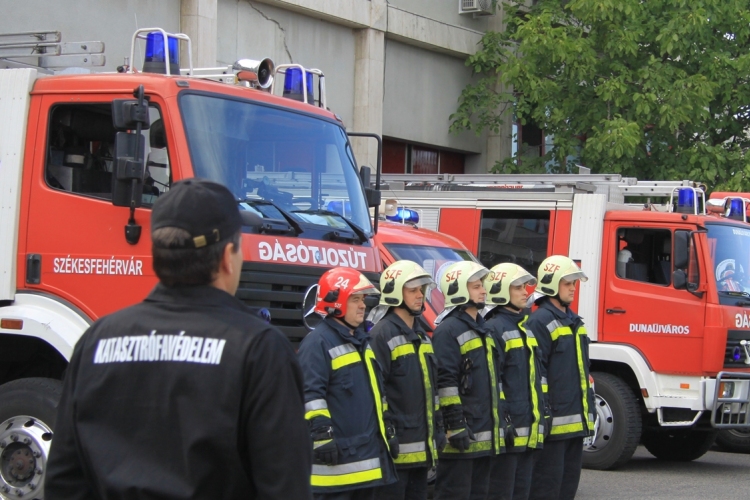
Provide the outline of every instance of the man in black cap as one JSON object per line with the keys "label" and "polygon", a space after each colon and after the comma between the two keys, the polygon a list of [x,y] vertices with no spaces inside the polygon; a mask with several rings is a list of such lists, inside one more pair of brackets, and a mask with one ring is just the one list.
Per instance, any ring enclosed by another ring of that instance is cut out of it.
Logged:
{"label": "man in black cap", "polygon": [[65,379],[46,475],[46,499],[123,498],[196,499],[243,498],[270,499],[310,499],[311,446],[304,411],[302,372],[288,340],[233,297],[238,286],[243,258],[240,241],[244,217],[230,191],[218,184],[194,178],[175,183],[154,205],[152,217],[153,267],[160,281],[144,302],[97,320],[77,342]]}

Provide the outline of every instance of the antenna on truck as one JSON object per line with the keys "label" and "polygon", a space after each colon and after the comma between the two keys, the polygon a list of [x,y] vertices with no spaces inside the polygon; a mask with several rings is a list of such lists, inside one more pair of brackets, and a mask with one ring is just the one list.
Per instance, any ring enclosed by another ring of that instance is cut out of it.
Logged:
{"label": "antenna on truck", "polygon": [[67,42],[62,42],[62,34],[58,31],[39,31],[35,32],[23,32],[0,34],[0,69],[9,68],[32,68],[48,74],[53,74],[55,69],[77,67],[83,67],[104,66],[106,59],[104,55],[104,43],[99,41]]}

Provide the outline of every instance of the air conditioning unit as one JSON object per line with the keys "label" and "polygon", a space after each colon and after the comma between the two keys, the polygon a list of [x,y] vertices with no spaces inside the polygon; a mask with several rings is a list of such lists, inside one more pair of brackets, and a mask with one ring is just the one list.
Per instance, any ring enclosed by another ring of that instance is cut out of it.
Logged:
{"label": "air conditioning unit", "polygon": [[459,0],[459,14],[464,15],[473,15],[474,17],[491,15],[495,15],[495,0]]}

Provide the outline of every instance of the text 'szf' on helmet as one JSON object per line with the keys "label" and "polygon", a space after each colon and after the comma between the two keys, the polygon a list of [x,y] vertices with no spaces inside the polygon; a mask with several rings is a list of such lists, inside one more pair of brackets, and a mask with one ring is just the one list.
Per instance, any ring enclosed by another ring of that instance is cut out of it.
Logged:
{"label": "text 'szf' on helmet", "polygon": [[445,306],[447,307],[463,305],[469,303],[468,283],[480,280],[488,274],[490,271],[480,264],[472,261],[459,261],[449,266],[445,269],[440,277],[440,289],[445,298]]}
{"label": "text 'szf' on helmet", "polygon": [[331,315],[335,317],[342,317],[346,315],[348,298],[352,295],[361,294],[366,295],[379,293],[375,286],[362,274],[355,269],[339,267],[330,270],[324,273],[319,280],[315,308],[315,312],[324,317]]}
{"label": "text 'szf' on helmet", "polygon": [[401,260],[392,264],[381,274],[380,281],[381,290],[380,305],[391,306],[398,306],[402,304],[403,300],[403,288],[422,287],[422,292],[426,295],[428,289],[434,288],[436,286],[430,274],[415,262],[407,260]]}
{"label": "text 'szf' on helmet", "polygon": [[546,295],[553,297],[557,296],[559,291],[559,284],[560,280],[571,281],[580,280],[584,282],[588,280],[586,275],[576,264],[573,260],[568,257],[559,255],[553,255],[542,261],[538,269],[538,285],[536,290]]}
{"label": "text 'szf' on helmet", "polygon": [[483,281],[487,294],[487,303],[493,305],[507,305],[510,301],[510,287],[520,285],[535,285],[537,281],[533,276],[520,266],[512,263],[503,263],[493,267]]}

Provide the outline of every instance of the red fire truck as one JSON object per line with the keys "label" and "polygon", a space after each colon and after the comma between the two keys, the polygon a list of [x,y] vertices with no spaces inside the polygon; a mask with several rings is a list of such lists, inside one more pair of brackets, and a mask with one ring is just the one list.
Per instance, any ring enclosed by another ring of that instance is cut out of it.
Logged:
{"label": "red fire truck", "polygon": [[[296,65],[274,66],[271,61],[241,60],[227,68],[179,69],[178,44],[191,51],[188,37],[149,29],[137,31],[132,40],[145,39],[146,57],[142,68],[124,67],[117,73],[59,75],[42,67],[103,61],[97,54],[64,54],[96,44],[61,44],[59,33],[28,33],[0,39],[0,136],[0,420],[0,496],[40,498],[61,378],[79,335],[97,318],[143,299],[156,282],[150,258],[149,220],[152,203],[178,179],[204,177],[222,183],[234,193],[241,208],[257,214],[260,223],[243,229],[242,246],[246,259],[237,296],[250,306],[269,309],[274,323],[294,341],[306,335],[302,314],[302,294],[330,266],[355,267],[376,282],[382,263],[373,241],[374,231],[369,208],[379,206],[379,193],[369,187],[368,168],[358,169],[345,128],[338,117],[326,109],[323,73]],[[37,55],[40,67],[18,61],[17,57]],[[55,54],[60,53],[65,62],[55,62]],[[283,89],[275,86],[283,73]]]}
{"label": "red fire truck", "polygon": [[590,280],[580,285],[575,306],[585,320],[591,341],[591,370],[596,383],[597,430],[592,443],[585,448],[584,465],[596,469],[613,469],[629,460],[640,441],[657,458],[690,461],[703,455],[714,441],[717,431],[728,429],[740,433],[749,431],[748,404],[750,397],[750,283],[743,271],[750,268],[750,230],[745,213],[746,204],[723,200],[706,202],[702,189],[690,182],[648,182],[619,176],[585,174],[573,175],[383,175],[383,197],[421,212],[424,226],[459,238],[488,268],[502,262],[516,262],[534,274],[545,256],[564,253],[580,263]]}

